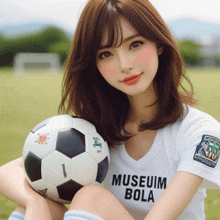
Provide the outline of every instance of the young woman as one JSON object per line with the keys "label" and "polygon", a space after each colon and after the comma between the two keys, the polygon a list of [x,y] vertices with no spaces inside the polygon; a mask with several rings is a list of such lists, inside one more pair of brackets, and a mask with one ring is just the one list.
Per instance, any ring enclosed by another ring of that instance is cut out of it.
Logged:
{"label": "young woman", "polygon": [[63,97],[59,110],[63,113],[74,114],[87,120],[94,124],[100,134],[109,143],[111,160],[109,172],[104,183],[105,188],[94,186],[86,186],[79,190],[73,199],[68,212],[64,206],[42,197],[33,191],[26,182],[20,158],[5,165],[1,169],[0,190],[6,196],[19,204],[17,211],[13,213],[10,219],[17,219],[25,213],[25,219],[62,219],[66,211],[64,219],[68,220],[101,219],[110,220],[115,219],[126,220],[133,219],[156,220],[186,219],[205,220],[204,199],[206,195],[206,188],[220,189],[220,162],[218,162],[220,147],[220,124],[209,115],[191,107],[196,101],[193,97],[193,91],[189,92],[181,85],[183,78],[192,86],[184,71],[184,64],[179,53],[175,42],[169,30],[161,17],[148,0],[89,0],[82,13],[73,39],[72,48],[67,61],[67,67],[63,87]]}

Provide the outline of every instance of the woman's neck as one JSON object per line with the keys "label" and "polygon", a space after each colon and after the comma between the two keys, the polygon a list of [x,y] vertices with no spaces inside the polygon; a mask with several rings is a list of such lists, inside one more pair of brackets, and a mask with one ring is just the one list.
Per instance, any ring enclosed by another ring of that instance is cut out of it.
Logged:
{"label": "woman's neck", "polygon": [[[143,93],[133,96],[128,96],[128,97],[130,104],[130,111],[128,117],[128,121],[136,124],[139,125],[142,123],[146,123],[151,121],[155,115],[156,114],[158,105],[153,103],[157,102],[157,98],[153,88],[149,90],[147,90]],[[155,105],[151,106],[153,104]]]}

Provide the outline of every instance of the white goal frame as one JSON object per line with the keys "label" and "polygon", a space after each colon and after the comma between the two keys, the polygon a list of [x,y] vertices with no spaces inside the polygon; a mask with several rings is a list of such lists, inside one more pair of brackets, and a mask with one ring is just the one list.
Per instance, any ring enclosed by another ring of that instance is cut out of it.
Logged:
{"label": "white goal frame", "polygon": [[[17,53],[14,59],[14,75],[21,77],[25,75],[26,71],[26,65],[28,65],[28,64],[32,66],[32,73],[39,73],[39,71],[37,69],[38,68],[42,66],[42,64],[49,66],[50,68],[47,75],[45,71],[45,73],[46,75],[55,76],[60,73],[60,67],[61,67],[59,55],[54,53]],[[36,69],[34,69],[35,68],[36,66]]]}

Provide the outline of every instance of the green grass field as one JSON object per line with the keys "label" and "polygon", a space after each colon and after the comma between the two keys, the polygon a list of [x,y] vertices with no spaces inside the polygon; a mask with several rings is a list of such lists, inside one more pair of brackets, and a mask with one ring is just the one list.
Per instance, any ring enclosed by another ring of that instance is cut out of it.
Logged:
{"label": "green grass field", "polygon": [[[60,75],[54,77],[50,77],[41,73],[37,74],[28,74],[21,78],[14,77],[11,69],[0,69],[0,91],[1,95],[0,102],[1,122],[0,133],[0,166],[16,158],[21,157],[22,153],[22,148],[27,135],[34,126],[43,120],[47,118],[58,114],[58,106],[61,99],[62,70]],[[188,69],[187,73],[193,83],[196,94],[194,97],[200,101],[196,108],[206,112],[220,121],[220,91],[219,87],[220,77],[220,69],[206,69],[198,68],[196,69]],[[211,220],[216,220],[220,219],[220,190],[207,190],[207,197],[205,201],[205,205],[206,219]],[[7,200],[4,196],[0,195],[0,219],[7,219],[11,212],[15,209],[16,205],[14,202]]]}

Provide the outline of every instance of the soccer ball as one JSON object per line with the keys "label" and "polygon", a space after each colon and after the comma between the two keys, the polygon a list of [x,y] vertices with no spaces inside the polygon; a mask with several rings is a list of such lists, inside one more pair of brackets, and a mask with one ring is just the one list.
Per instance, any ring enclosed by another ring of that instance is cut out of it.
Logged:
{"label": "soccer ball", "polygon": [[106,177],[109,164],[109,152],[107,144],[99,134],[98,134],[94,125],[83,119],[68,115],[58,115],[45,120],[39,124],[31,131],[26,140],[24,145],[22,159],[24,169],[26,173],[27,180],[33,189],[42,195],[61,203],[70,203],[77,191],[86,185],[100,185]]}

